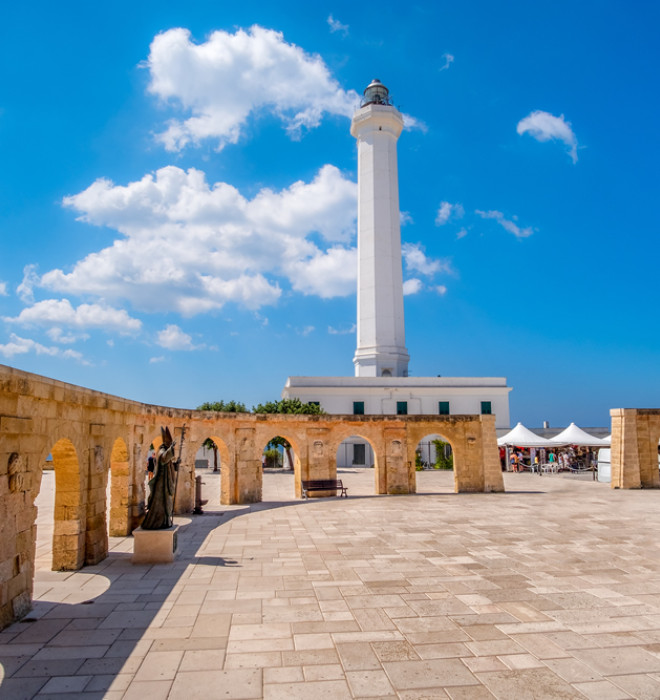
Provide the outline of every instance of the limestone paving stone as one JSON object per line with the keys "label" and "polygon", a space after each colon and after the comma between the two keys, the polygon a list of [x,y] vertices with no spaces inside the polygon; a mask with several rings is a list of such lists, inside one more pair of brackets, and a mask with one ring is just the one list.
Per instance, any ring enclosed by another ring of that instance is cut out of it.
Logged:
{"label": "limestone paving stone", "polygon": [[579,683],[574,684],[574,688],[591,700],[631,700],[631,696],[620,688],[607,681],[603,680],[602,681]]}
{"label": "limestone paving stone", "polygon": [[418,496],[357,498],[373,493],[373,471],[352,469],[341,476],[350,484],[350,499],[286,503],[274,498],[256,507],[241,507],[239,517],[204,516],[180,518],[182,551],[172,566],[131,567],[129,538],[112,538],[113,550],[108,559],[75,573],[37,571],[36,622],[13,625],[0,633],[1,697],[10,690],[28,698],[73,676],[84,697],[191,698],[211,687],[218,697],[282,697],[521,698],[532,688],[536,697],[660,697],[660,547],[660,516],[651,492],[611,492],[605,485],[552,475],[532,481],[527,474],[504,474],[509,494],[451,494],[451,475],[419,473]]}

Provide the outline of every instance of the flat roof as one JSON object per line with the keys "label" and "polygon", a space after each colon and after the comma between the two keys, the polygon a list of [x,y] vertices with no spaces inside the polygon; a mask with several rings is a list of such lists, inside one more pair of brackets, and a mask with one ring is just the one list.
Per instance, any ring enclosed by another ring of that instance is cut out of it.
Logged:
{"label": "flat roof", "polygon": [[286,381],[285,388],[405,388],[414,388],[473,387],[512,388],[506,386],[506,377],[352,377],[330,376],[320,377],[298,376],[289,376]]}

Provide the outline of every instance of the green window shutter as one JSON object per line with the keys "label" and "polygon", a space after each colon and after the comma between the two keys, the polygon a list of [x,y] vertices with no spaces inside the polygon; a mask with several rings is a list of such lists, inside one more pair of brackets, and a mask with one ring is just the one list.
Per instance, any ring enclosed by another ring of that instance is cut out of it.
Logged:
{"label": "green window shutter", "polygon": [[492,413],[492,405],[490,401],[482,401],[481,404],[481,414],[484,415],[491,415]]}
{"label": "green window shutter", "polygon": [[398,401],[397,404],[397,415],[407,415],[408,413],[408,406],[406,401]]}
{"label": "green window shutter", "polygon": [[440,401],[439,404],[439,415],[450,415],[450,406],[449,401]]}
{"label": "green window shutter", "polygon": [[364,401],[354,401],[353,404],[353,415],[364,415]]}

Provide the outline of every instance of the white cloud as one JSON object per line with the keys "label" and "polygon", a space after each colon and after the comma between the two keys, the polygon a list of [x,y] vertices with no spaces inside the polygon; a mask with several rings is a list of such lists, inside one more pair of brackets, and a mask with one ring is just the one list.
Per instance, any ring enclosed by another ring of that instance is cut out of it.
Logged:
{"label": "white cloud", "polygon": [[168,166],[123,187],[100,179],[81,193],[64,198],[64,205],[79,212],[79,220],[116,229],[121,234],[113,244],[76,262],[70,271],[50,270],[38,280],[42,286],[66,294],[93,295],[111,303],[128,300],[134,308],[149,311],[173,311],[188,316],[212,311],[231,301],[251,310],[276,303],[282,293],[280,282],[288,282],[296,291],[328,297],[353,293],[356,275],[355,249],[348,245],[355,236],[357,189],[355,183],[344,177],[335,166],[325,165],[310,182],[296,182],[282,191],[264,189],[248,200],[236,188],[222,182],[209,186],[202,171]]}
{"label": "white cloud", "polygon": [[413,223],[413,219],[409,212],[405,211],[400,211],[399,217],[400,219],[400,226],[404,226]]}
{"label": "white cloud", "polygon": [[351,334],[356,332],[356,324],[352,324],[349,328],[345,329],[337,329],[331,326],[328,326],[328,333],[331,335],[336,335]]}
{"label": "white cloud", "polygon": [[0,355],[9,358],[18,355],[32,353],[39,355],[45,355],[83,361],[83,357],[81,353],[70,349],[63,351],[59,348],[54,346],[45,346],[31,339],[24,338],[12,333],[9,342],[5,344],[0,344]]}
{"label": "white cloud", "polygon": [[439,272],[451,272],[449,262],[436,259],[428,258],[425,253],[421,244],[404,243],[402,246],[402,252],[405,262],[406,269],[410,271],[415,271],[427,276],[431,276]]}
{"label": "white cloud", "polygon": [[461,219],[465,214],[463,205],[459,203],[453,204],[446,201],[441,202],[441,203],[436,216],[435,222],[437,226],[445,225],[450,219]]}
{"label": "white cloud", "polygon": [[142,325],[141,321],[130,317],[125,310],[97,304],[82,304],[75,309],[67,299],[48,299],[36,303],[32,306],[22,310],[18,316],[13,318],[4,317],[4,321],[26,325],[46,325],[55,324],[68,326],[76,328],[98,328],[123,334],[129,334],[139,332]]}
{"label": "white cloud", "polygon": [[157,343],[162,347],[171,350],[177,350],[190,351],[202,348],[204,346],[195,346],[192,341],[192,337],[186,333],[178,326],[174,324],[169,324],[162,330],[157,333]]}
{"label": "white cloud", "polygon": [[538,110],[531,113],[520,121],[517,126],[517,133],[521,135],[527,132],[538,141],[543,142],[555,139],[561,141],[567,146],[569,154],[574,164],[577,162],[577,139],[573,131],[570,123],[566,121],[563,114],[558,117],[544,111]]}
{"label": "white cloud", "polygon": [[7,288],[7,283],[3,281],[0,281],[0,296],[6,296],[8,295]]}
{"label": "white cloud", "polygon": [[54,342],[62,344],[70,344],[78,341],[79,340],[85,340],[89,338],[88,333],[69,333],[65,334],[61,328],[57,327],[52,327],[47,330],[46,333],[50,339]]}
{"label": "white cloud", "polygon": [[305,337],[312,333],[315,329],[315,327],[311,325],[308,325],[301,329],[296,329],[296,333],[304,337]]}
{"label": "white cloud", "polygon": [[456,235],[456,238],[459,239],[463,238],[463,237],[467,236],[468,232],[466,228],[462,228]]}
{"label": "white cloud", "polygon": [[165,361],[165,357],[163,356],[156,356],[158,357],[153,357],[149,359],[149,363],[152,364],[163,362]]}
{"label": "white cloud", "polygon": [[445,62],[443,66],[441,66],[439,70],[442,71],[448,69],[453,62],[454,62],[455,58],[452,54],[446,53],[441,57],[445,59]]}
{"label": "white cloud", "polygon": [[37,266],[33,264],[29,264],[24,267],[23,274],[23,280],[16,290],[19,297],[24,303],[33,303],[34,299],[33,288],[38,284],[39,278],[37,271]]}
{"label": "white cloud", "polygon": [[434,289],[438,295],[442,296],[446,294],[448,288],[444,285],[437,285]]}
{"label": "white cloud", "polygon": [[247,31],[239,28],[234,35],[223,31],[213,32],[205,43],[194,44],[189,31],[183,28],[169,29],[153,38],[147,63],[150,74],[149,91],[165,102],[169,102],[191,116],[183,120],[171,119],[167,130],[158,136],[168,150],[176,151],[207,138],[215,139],[220,149],[227,143],[236,143],[249,116],[262,109],[269,109],[278,115],[292,135],[299,135],[302,129],[317,127],[325,113],[350,117],[360,98],[354,91],[344,91],[332,76],[320,56],[307,53],[299,47],[286,42],[281,33],[255,25]]}
{"label": "white cloud", "polygon": [[426,123],[421,120],[406,113],[402,113],[404,124],[404,129],[409,130],[414,130],[416,129],[426,133],[428,129]]}
{"label": "white cloud", "polygon": [[411,295],[415,294],[421,291],[423,287],[423,283],[417,278],[413,278],[406,280],[403,284],[403,292],[404,296]]}
{"label": "white cloud", "polygon": [[339,32],[343,34],[343,36],[347,36],[349,31],[349,26],[341,23],[341,22],[335,19],[330,14],[327,19],[328,24],[332,33]]}
{"label": "white cloud", "polygon": [[354,247],[349,249],[338,247],[334,247],[325,252],[318,251],[311,257],[284,264],[294,289],[308,295],[317,295],[323,298],[329,298],[348,295],[354,293],[357,277],[357,251]]}
{"label": "white cloud", "polygon": [[495,210],[487,211],[476,210],[475,213],[485,219],[495,219],[504,229],[518,238],[525,238],[531,236],[534,231],[532,227],[520,228],[516,222],[517,218],[514,215],[513,220],[507,220],[502,212],[496,211]]}

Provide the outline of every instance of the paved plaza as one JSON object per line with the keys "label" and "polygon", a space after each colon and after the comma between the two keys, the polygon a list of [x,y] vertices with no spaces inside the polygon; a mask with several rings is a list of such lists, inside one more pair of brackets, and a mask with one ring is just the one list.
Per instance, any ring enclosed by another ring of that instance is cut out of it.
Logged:
{"label": "paved plaza", "polygon": [[567,475],[505,474],[506,494],[453,494],[451,473],[419,472],[417,496],[373,496],[373,470],[353,470],[340,473],[349,488],[349,499],[294,501],[292,474],[274,473],[264,476],[264,502],[248,507],[218,505],[219,475],[204,472],[205,496],[211,500],[203,516],[180,517],[180,552],[173,565],[132,566],[132,538],[111,538],[111,555],[99,565],[72,572],[50,572],[49,526],[52,520],[53,474],[45,472],[40,496],[39,541],[34,610],[26,619],[0,632],[0,698],[16,700],[23,698],[195,699],[224,698],[312,699],[335,698],[493,698],[660,698],[660,491],[612,491],[609,486]]}

